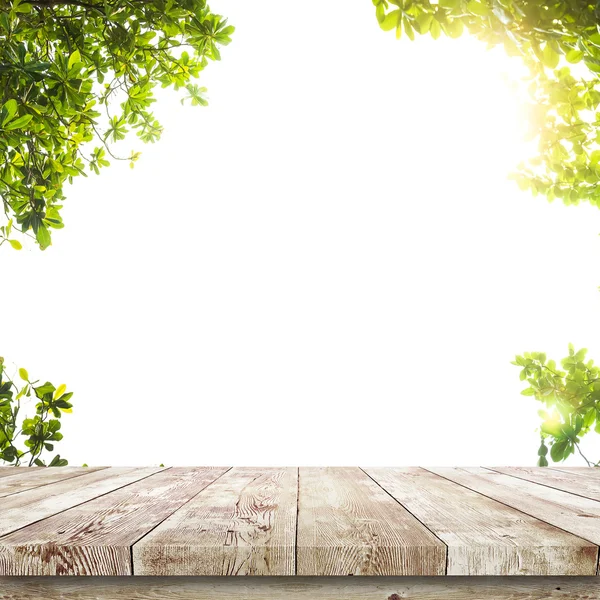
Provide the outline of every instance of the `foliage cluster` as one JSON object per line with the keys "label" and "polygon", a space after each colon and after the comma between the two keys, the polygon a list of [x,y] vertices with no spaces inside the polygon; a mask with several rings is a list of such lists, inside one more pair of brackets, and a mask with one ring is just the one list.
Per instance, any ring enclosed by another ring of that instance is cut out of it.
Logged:
{"label": "foliage cluster", "polygon": [[[0,0],[0,194],[5,214],[22,232],[35,238],[42,250],[51,245],[51,231],[63,227],[61,212],[65,183],[89,170],[97,174],[109,164],[109,158],[118,159],[110,147],[132,131],[144,142],[156,142],[163,130],[151,110],[155,86],[185,88],[193,105],[206,104],[204,89],[190,82],[212,60],[220,60],[219,45],[229,44],[232,29],[221,16],[211,13],[204,0]],[[126,159],[132,167],[141,153],[132,151]]]}
{"label": "foliage cluster", "polygon": [[[405,36],[413,40],[416,34],[428,34],[437,39],[442,33],[454,39],[467,32],[491,46],[503,46],[509,55],[522,57],[530,72],[528,87],[530,98],[530,139],[537,139],[538,155],[517,167],[513,176],[522,189],[530,189],[534,195],[543,194],[551,201],[558,197],[568,205],[585,201],[600,207],[600,79],[600,3],[575,0],[553,0],[546,2],[527,0],[440,0],[434,3],[429,0],[373,0],[378,21],[384,30],[395,30],[397,37]],[[576,75],[570,64],[582,63],[582,73]]]}
{"label": "foliage cluster", "polygon": [[[4,365],[4,359],[0,358],[0,460],[15,466],[23,464],[29,465],[46,466],[42,456],[45,451],[53,452],[55,442],[62,440],[61,421],[62,413],[72,413],[71,397],[74,393],[66,391],[66,384],[61,384],[57,388],[49,382],[39,385],[37,381],[31,381],[28,373],[24,368],[19,369],[19,375],[23,382],[20,386],[8,377]],[[21,402],[28,398],[38,399],[35,406],[36,414],[31,418],[24,418],[19,426]],[[58,454],[53,457],[48,466],[64,466],[69,463]]]}
{"label": "foliage cluster", "polygon": [[589,466],[600,466],[600,460],[596,461],[589,460],[582,452],[580,446],[581,438],[593,429],[600,434],[600,368],[591,360],[586,361],[586,349],[575,350],[572,344],[569,344],[569,354],[561,362],[562,369],[558,368],[554,360],[547,360],[545,353],[538,352],[525,353],[521,356],[517,356],[512,364],[521,367],[520,379],[530,385],[520,393],[526,396],[532,396],[544,404],[545,409],[540,410],[539,414],[543,421],[541,425],[541,444],[538,451],[538,466],[547,466],[548,447],[546,442],[550,442],[550,458],[557,463],[577,451]]}

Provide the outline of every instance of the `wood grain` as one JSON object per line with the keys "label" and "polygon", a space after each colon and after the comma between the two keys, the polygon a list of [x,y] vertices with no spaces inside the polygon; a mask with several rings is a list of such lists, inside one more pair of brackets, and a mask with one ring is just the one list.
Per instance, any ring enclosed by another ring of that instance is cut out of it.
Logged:
{"label": "wood grain", "polygon": [[572,533],[597,545],[600,545],[600,502],[494,471],[481,467],[462,468],[448,467],[426,468],[429,470],[532,516]]}
{"label": "wood grain", "polygon": [[134,573],[138,575],[294,575],[297,492],[297,468],[234,468],[175,513],[133,547]]}
{"label": "wood grain", "polygon": [[501,473],[571,493],[600,501],[600,478],[589,477],[586,473],[567,472],[544,467],[491,467],[488,469]]}
{"label": "wood grain", "polygon": [[[450,574],[498,574],[563,575],[595,573],[600,545],[600,470],[504,468],[426,468],[367,469],[368,474],[357,468],[200,468],[123,467],[94,469],[20,469],[14,474],[0,477],[0,490],[11,491],[0,500],[0,575],[197,575],[206,576],[265,575],[328,576],[332,575],[407,576],[437,575]],[[323,594],[333,594],[331,586]]]}
{"label": "wood grain", "polygon": [[120,578],[115,577],[61,578],[38,577],[34,578],[0,578],[0,600],[275,600],[600,600],[600,588],[597,577],[441,577],[260,577],[256,578],[216,577],[166,577]]}
{"label": "wood grain", "polygon": [[555,471],[558,471],[580,475],[591,478],[600,479],[600,468],[596,467],[569,467],[557,465],[548,469]]}
{"label": "wood grain", "polygon": [[106,468],[106,467],[66,467],[56,468],[41,468],[34,470],[31,468],[25,468],[26,472],[21,474],[17,477],[7,477],[0,480],[0,498],[19,492],[79,476]]}
{"label": "wood grain", "polygon": [[596,575],[598,547],[593,544],[421,468],[368,468],[366,472],[448,546],[447,575]]}
{"label": "wood grain", "polygon": [[309,576],[346,575],[444,575],[446,560],[446,546],[363,472],[355,467],[342,468],[300,468],[299,484],[297,562],[297,575]]}
{"label": "wood grain", "polygon": [[26,527],[0,539],[0,574],[23,575],[132,575],[131,556],[131,546],[185,503],[225,472],[227,468],[189,468],[168,469]]}
{"label": "wood grain", "polygon": [[80,504],[146,477],[163,469],[155,467],[144,468],[134,467],[112,467],[63,481],[17,493],[2,499],[1,504],[0,537],[11,532]]}
{"label": "wood grain", "polygon": [[0,467],[0,479],[17,475],[21,475],[26,473],[31,472],[39,471],[43,467],[16,467],[13,466],[9,467]]}

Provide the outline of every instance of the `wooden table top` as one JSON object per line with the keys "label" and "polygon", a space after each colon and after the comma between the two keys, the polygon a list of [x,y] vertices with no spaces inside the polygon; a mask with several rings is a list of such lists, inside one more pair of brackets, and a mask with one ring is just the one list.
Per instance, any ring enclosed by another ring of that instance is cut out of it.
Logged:
{"label": "wooden table top", "polygon": [[296,576],[573,575],[598,575],[600,536],[600,469],[587,468],[451,467],[355,468],[110,467],[16,468],[0,468],[0,575],[179,575],[230,576],[243,575]]}

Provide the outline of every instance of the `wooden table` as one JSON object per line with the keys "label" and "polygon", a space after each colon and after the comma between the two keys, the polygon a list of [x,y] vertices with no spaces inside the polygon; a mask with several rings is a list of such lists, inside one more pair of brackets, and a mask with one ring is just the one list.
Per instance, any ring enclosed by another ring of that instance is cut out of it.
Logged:
{"label": "wooden table", "polygon": [[280,600],[397,600],[401,598],[440,599],[532,599],[561,598],[600,599],[599,555],[600,537],[600,468],[355,468],[103,467],[25,468],[0,468],[0,600]]}

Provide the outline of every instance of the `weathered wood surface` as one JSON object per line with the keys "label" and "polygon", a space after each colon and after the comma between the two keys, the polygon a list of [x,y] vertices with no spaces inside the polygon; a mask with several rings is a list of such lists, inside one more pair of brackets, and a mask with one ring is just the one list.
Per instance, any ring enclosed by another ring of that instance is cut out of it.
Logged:
{"label": "weathered wood surface", "polygon": [[[574,494],[600,501],[600,477],[588,476],[584,473],[572,472],[543,467],[495,467],[491,470],[501,473],[536,483]],[[600,468],[597,473],[600,474]]]}
{"label": "weathered wood surface", "polygon": [[133,547],[135,575],[295,575],[295,545],[298,481],[296,468],[234,468],[184,506]]}
{"label": "weathered wood surface", "polygon": [[4,535],[40,520],[112,491],[157,472],[160,468],[150,468],[119,467],[105,469],[45,486],[31,489],[3,498],[1,502],[0,536]]}
{"label": "weathered wood surface", "polygon": [[446,546],[402,506],[357,467],[343,468],[301,468],[299,480],[297,554],[297,575],[444,575],[446,565]]}
{"label": "weathered wood surface", "polygon": [[570,467],[554,465],[551,470],[557,470],[570,473],[575,473],[584,475],[590,477],[596,477],[600,478],[600,468],[580,467]]}
{"label": "weathered wood surface", "polygon": [[[0,575],[141,575],[169,575],[234,576],[243,575],[317,577],[357,575],[384,576],[475,575],[597,575],[600,540],[600,470],[536,469],[502,467],[448,468],[207,468],[111,467],[97,470],[21,469],[0,477],[0,490],[13,490],[0,499]],[[328,587],[323,598],[333,597],[333,588]]]}
{"label": "weathered wood surface", "polygon": [[38,468],[34,469],[20,468],[18,476],[12,477],[5,477],[0,480],[0,498],[5,497],[23,491],[39,487],[60,481],[69,479],[103,469],[106,467],[67,467],[58,468]]}
{"label": "weathered wood surface", "polygon": [[38,471],[42,468],[40,467],[0,467],[0,479],[11,476],[10,477],[21,474]]}
{"label": "weathered wood surface", "polygon": [[16,531],[0,539],[0,575],[132,575],[131,546],[225,472],[227,468],[172,468],[158,473],[95,499]]}
{"label": "weathered wood surface", "polygon": [[403,468],[373,468],[364,470],[448,546],[447,575],[596,575],[598,547],[564,531],[420,468]]}
{"label": "weathered wood surface", "polygon": [[600,587],[596,577],[443,577],[261,577],[255,578],[239,577],[146,577],[124,578],[108,577],[72,578],[68,579],[43,577],[19,578],[0,577],[0,600],[393,600],[600,600]]}
{"label": "weathered wood surface", "polygon": [[596,545],[600,545],[600,502],[551,487],[501,473],[490,468],[477,467],[467,468],[443,467],[428,469],[466,487],[503,503],[529,515],[572,533]]}

